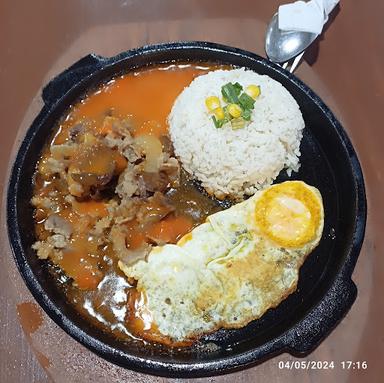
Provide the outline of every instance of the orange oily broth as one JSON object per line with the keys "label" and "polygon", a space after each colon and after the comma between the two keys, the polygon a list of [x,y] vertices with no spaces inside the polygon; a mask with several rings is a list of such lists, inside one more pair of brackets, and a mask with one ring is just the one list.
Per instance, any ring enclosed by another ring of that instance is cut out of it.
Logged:
{"label": "orange oily broth", "polygon": [[[76,280],[78,286],[72,285],[58,267],[51,265],[51,272],[55,275],[59,285],[63,288],[67,298],[83,316],[95,325],[124,339],[128,337],[146,339],[174,346],[180,346],[188,344],[173,344],[157,331],[155,324],[151,323],[149,313],[143,316],[143,299],[129,283],[117,266],[117,258],[111,245],[100,246],[88,232],[86,227],[98,218],[105,217],[108,213],[103,201],[87,201],[75,203],[72,211],[59,192],[56,199],[57,214],[71,222],[76,231],[71,243],[71,249],[64,252],[62,259],[55,261],[68,275]],[[110,128],[102,122],[108,114],[121,118],[130,118],[133,124],[133,134],[137,136],[147,134],[159,137],[167,133],[167,117],[178,94],[197,76],[219,67],[215,66],[181,65],[171,65],[151,68],[115,78],[70,108],[69,112],[59,124],[51,144],[61,144],[69,139],[69,130],[79,122],[85,123],[90,129],[98,133]],[[166,242],[175,243],[184,234],[205,220],[207,216],[221,209],[216,202],[199,192],[183,173],[179,187],[170,189],[166,194],[172,206],[176,209],[174,214],[149,229],[149,233],[161,238]],[[35,195],[46,196],[53,191],[60,190],[60,181],[55,179],[45,180],[35,177]],[[127,246],[133,249],[139,247],[145,241],[146,235],[132,224],[128,224]],[[35,212],[36,232],[38,239],[45,239],[50,234],[44,229],[45,211],[38,208]],[[116,168],[124,168],[126,164],[125,158],[113,157]],[[48,147],[43,153],[41,163],[49,153]],[[92,161],[91,166],[103,167],[105,163],[96,164]]]}
{"label": "orange oily broth", "polygon": [[78,121],[86,120],[96,129],[100,130],[106,113],[111,112],[116,117],[132,117],[134,125],[134,135],[152,134],[158,137],[167,133],[168,129],[167,122],[167,117],[178,94],[196,77],[218,67],[208,65],[200,66],[192,65],[171,65],[147,69],[123,75],[108,82],[95,92],[74,106],[61,124],[53,142],[57,144],[65,142],[68,138],[70,128]]}

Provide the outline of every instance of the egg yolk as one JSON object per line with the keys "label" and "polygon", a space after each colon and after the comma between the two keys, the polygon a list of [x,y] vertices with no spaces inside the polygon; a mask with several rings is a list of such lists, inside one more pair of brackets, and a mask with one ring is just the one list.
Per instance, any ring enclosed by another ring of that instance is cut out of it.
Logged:
{"label": "egg yolk", "polygon": [[281,246],[288,247],[299,247],[313,240],[316,234],[320,220],[320,204],[317,196],[300,181],[289,181],[272,187],[264,192],[256,204],[255,218],[258,226],[264,235]]}

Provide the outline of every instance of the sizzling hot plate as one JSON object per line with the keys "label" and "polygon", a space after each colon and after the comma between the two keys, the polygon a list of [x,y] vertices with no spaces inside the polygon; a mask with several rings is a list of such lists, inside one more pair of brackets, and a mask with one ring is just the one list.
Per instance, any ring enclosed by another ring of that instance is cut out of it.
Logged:
{"label": "sizzling hot plate", "polygon": [[[351,143],[341,125],[316,94],[293,75],[255,54],[226,46],[203,42],[179,42],[144,47],[109,58],[92,55],[86,56],[50,82],[43,90],[44,106],[28,131],[17,155],[9,183],[8,196],[8,232],[16,263],[27,285],[36,299],[51,318],[74,338],[102,357],[124,367],[148,373],[166,376],[194,377],[218,374],[256,363],[283,352],[288,352],[295,355],[306,355],[319,344],[349,310],[357,295],[357,289],[351,277],[363,240],[366,220],[366,203],[363,178],[359,162]],[[209,61],[249,68],[260,74],[266,74],[283,84],[298,102],[306,124],[301,145],[301,170],[290,178],[302,180],[318,188],[324,200],[325,222],[323,236],[319,245],[308,257],[300,271],[298,289],[276,308],[270,310],[261,318],[238,330],[221,330],[204,338],[200,347],[192,349],[172,350],[162,347],[118,340],[111,335],[102,332],[88,323],[70,306],[47,272],[44,261],[39,261],[31,247],[35,240],[33,226],[32,207],[29,202],[32,194],[32,178],[39,155],[56,122],[69,106],[87,91],[117,74],[148,65],[174,61]]]}

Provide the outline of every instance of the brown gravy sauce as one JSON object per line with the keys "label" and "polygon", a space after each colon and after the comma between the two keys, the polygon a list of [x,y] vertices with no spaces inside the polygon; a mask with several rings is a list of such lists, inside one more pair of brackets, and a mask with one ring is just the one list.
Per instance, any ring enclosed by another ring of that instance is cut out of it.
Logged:
{"label": "brown gravy sauce", "polygon": [[[213,65],[191,64],[154,67],[120,76],[111,80],[73,106],[59,124],[50,145],[64,144],[70,137],[70,130],[79,121],[98,131],[106,114],[112,111],[113,115],[123,117],[129,116],[133,119],[135,128],[134,135],[151,134],[158,137],[167,133],[167,117],[178,94],[197,76],[220,67]],[[70,303],[92,324],[123,339],[147,339],[175,346],[184,346],[188,344],[173,344],[159,333],[142,307],[142,298],[134,287],[127,280],[117,265],[118,260],[111,245],[107,245],[95,252],[97,264],[103,275],[96,288],[81,289],[73,285],[71,281],[57,265],[50,263],[49,269]],[[180,186],[168,190],[165,194],[178,214],[189,218],[195,226],[203,222],[207,216],[222,209],[223,205],[218,201],[210,198],[197,187],[182,170]],[[61,189],[60,181],[54,178],[47,180],[42,179],[36,174],[34,195],[44,196]],[[35,209],[36,235],[39,240],[44,240],[50,234],[44,229],[45,215],[43,210]],[[71,220],[71,214],[60,192],[56,198],[58,213]],[[42,158],[50,152],[48,147],[43,153]]]}

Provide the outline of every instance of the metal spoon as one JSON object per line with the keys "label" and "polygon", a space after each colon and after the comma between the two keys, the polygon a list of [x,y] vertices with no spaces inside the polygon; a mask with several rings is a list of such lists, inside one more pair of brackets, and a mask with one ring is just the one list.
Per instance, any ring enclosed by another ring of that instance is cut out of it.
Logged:
{"label": "metal spoon", "polygon": [[[310,32],[288,31],[281,31],[278,27],[278,13],[275,13],[272,18],[266,30],[265,45],[265,50],[267,55],[270,60],[281,65],[283,68],[287,69],[291,72],[295,70],[301,59],[305,50],[319,35]],[[288,66],[293,58],[294,60],[289,69]]]}

